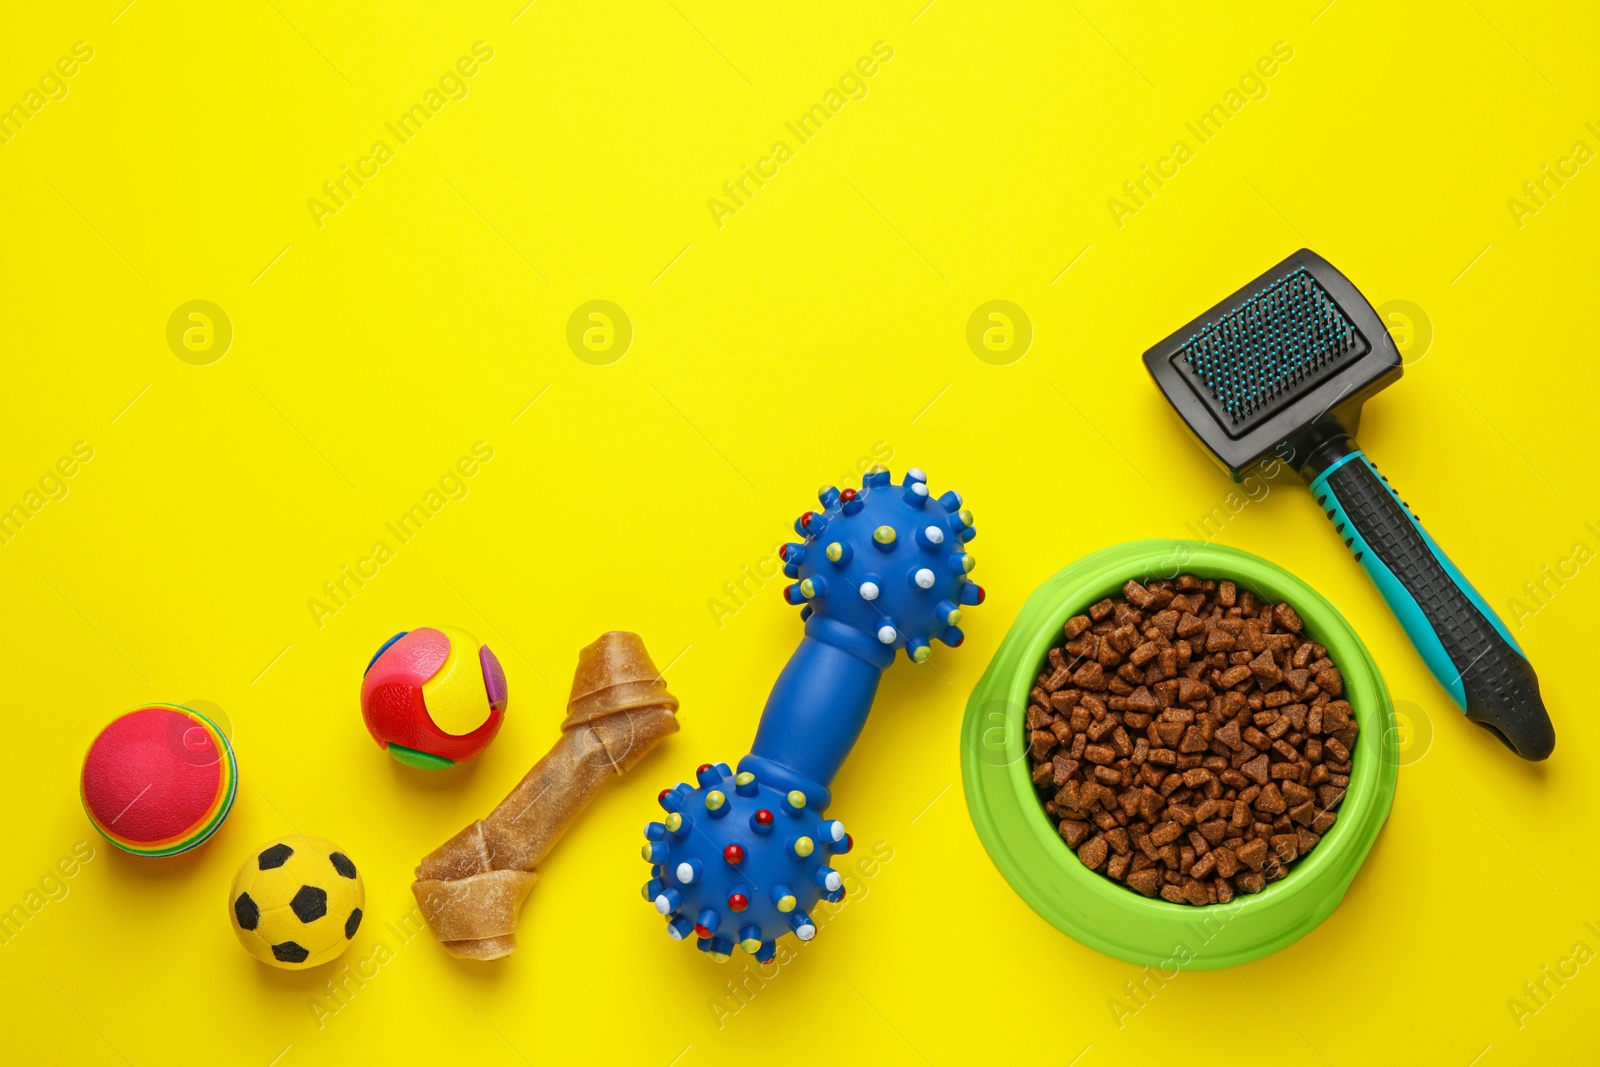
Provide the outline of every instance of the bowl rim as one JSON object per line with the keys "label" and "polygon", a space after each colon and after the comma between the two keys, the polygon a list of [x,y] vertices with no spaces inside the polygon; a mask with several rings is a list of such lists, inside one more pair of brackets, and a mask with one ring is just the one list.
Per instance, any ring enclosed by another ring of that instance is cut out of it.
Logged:
{"label": "bowl rim", "polygon": [[[1010,884],[1039,915],[1075,939],[1114,957],[1147,965],[1172,962],[1173,954],[1157,947],[1141,926],[1192,936],[1195,927],[1217,918],[1224,922],[1182,965],[1190,970],[1229,966],[1270,954],[1302,937],[1335,910],[1390,812],[1398,772],[1398,745],[1388,690],[1362,641],[1335,606],[1304,581],[1270,560],[1227,546],[1184,540],[1153,539],[1115,545],[1087,555],[1051,576],[1028,598],[970,698],[962,728],[962,771],[970,816],[993,861]],[[1148,897],[1081,865],[1044,809],[1027,768],[1024,721],[1028,698],[1048,648],[1055,644],[1067,619],[1107,595],[1116,595],[1128,579],[1152,580],[1184,573],[1236,581],[1242,589],[1293,605],[1305,623],[1305,633],[1326,648],[1345,679],[1344,694],[1361,729],[1352,752],[1350,782],[1336,822],[1313,851],[1258,894],[1238,894],[1231,903],[1197,908]],[[1003,741],[998,765],[987,741],[998,727]],[[1237,918],[1245,922],[1223,937]]]}

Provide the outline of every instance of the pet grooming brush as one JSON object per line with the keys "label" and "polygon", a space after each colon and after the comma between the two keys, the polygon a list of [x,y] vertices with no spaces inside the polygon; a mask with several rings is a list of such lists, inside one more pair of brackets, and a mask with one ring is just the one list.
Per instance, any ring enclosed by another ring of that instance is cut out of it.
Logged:
{"label": "pet grooming brush", "polygon": [[1251,466],[1284,446],[1344,542],[1384,596],[1428,666],[1470,720],[1488,729],[1521,757],[1540,761],[1550,755],[1556,739],[1532,668],[1504,624],[1439,547],[1354,441],[1364,401],[1402,376],[1401,358],[1378,315],[1351,282],[1314,252],[1303,248],[1144,353],[1145,366],[1194,435],[1239,480]]}

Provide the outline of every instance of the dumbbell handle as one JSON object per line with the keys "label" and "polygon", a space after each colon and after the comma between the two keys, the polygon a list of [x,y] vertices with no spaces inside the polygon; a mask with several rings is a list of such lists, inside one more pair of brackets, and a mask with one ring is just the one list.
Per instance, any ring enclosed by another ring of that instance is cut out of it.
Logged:
{"label": "dumbbell handle", "polygon": [[805,793],[819,811],[827,809],[831,798],[828,788],[864,727],[884,668],[892,661],[892,650],[884,651],[870,637],[814,614],[806,623],[806,634],[778,677],[765,706],[750,753],[738,766],[785,790],[797,789]]}

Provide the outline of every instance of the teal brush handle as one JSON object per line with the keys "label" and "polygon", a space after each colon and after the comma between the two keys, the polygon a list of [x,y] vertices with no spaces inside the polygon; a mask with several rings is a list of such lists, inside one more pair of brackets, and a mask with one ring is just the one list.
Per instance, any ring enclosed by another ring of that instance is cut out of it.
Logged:
{"label": "teal brush handle", "polygon": [[1501,620],[1432,539],[1399,496],[1358,448],[1341,455],[1312,479],[1310,489],[1358,561],[1378,587],[1430,669],[1469,719],[1485,727],[1525,760],[1543,760],[1551,754],[1555,743],[1554,729],[1543,704],[1535,672]]}

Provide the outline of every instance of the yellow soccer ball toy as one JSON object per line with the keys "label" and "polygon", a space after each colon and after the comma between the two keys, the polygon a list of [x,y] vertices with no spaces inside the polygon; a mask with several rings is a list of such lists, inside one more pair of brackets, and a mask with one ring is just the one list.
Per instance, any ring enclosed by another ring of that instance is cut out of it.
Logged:
{"label": "yellow soccer ball toy", "polygon": [[329,962],[344,952],[360,925],[365,892],[357,867],[338,846],[323,837],[291,835],[268,842],[249,855],[234,879],[229,900],[229,912],[234,931],[244,949],[267,965],[289,969],[305,969]]}

